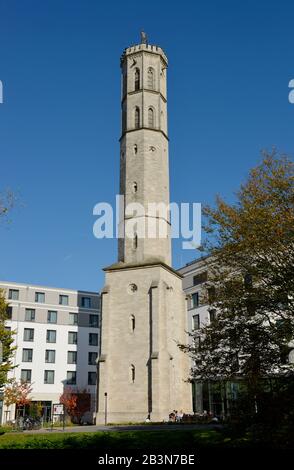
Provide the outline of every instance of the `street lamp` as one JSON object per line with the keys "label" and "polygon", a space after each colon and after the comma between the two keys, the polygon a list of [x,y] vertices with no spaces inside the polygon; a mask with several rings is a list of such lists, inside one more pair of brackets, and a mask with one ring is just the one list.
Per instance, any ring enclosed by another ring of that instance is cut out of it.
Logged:
{"label": "street lamp", "polygon": [[105,401],[105,427],[107,424],[107,392],[104,393]]}

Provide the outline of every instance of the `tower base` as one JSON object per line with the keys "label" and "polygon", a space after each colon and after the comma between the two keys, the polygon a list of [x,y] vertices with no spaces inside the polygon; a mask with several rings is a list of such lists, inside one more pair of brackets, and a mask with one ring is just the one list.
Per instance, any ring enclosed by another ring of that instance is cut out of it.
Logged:
{"label": "tower base", "polygon": [[170,413],[174,410],[192,413],[192,400],[191,385],[187,382],[190,366],[190,358],[180,350],[178,344],[186,344],[188,340],[187,331],[187,316],[181,276],[166,265],[160,264],[139,266],[112,268],[106,272],[106,282],[102,303],[102,337],[101,352],[98,362],[98,411],[96,420],[97,424],[103,424],[105,420],[105,406],[107,406],[107,423],[119,423],[144,422],[149,415],[152,422],[167,422]]}

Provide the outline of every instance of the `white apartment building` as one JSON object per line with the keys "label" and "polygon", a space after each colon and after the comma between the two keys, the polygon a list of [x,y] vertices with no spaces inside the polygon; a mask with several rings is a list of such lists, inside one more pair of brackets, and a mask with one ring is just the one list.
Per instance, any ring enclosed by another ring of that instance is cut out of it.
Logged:
{"label": "white apartment building", "polygon": [[[91,409],[84,417],[85,421],[92,422],[96,406],[96,362],[99,344],[100,298],[98,293],[0,281],[0,289],[4,289],[9,306],[9,319],[6,326],[15,332],[14,342],[17,347],[14,359],[15,368],[9,373],[9,377],[30,382],[32,387],[31,397],[33,402],[37,402],[42,405],[44,419],[50,419],[52,411],[52,404],[57,404],[62,393],[69,388],[73,391],[81,391],[86,390],[91,396]],[[0,424],[15,418],[15,407],[6,408],[0,400]]]}
{"label": "white apartment building", "polygon": [[[204,259],[200,259],[194,260],[178,270],[178,271],[183,277],[183,289],[186,294],[187,310],[187,316],[188,332],[190,333],[204,326],[212,320],[215,314],[214,310],[208,308],[208,305],[204,305],[200,303],[201,291],[203,289],[203,285],[207,280],[207,267]],[[192,390],[193,410],[196,412],[202,413],[204,409],[209,410],[212,408],[212,397],[203,390],[203,384],[196,382],[192,384]]]}
{"label": "white apartment building", "polygon": [[[208,324],[215,318],[216,310],[207,304],[203,304],[203,297],[200,303],[201,296],[207,288],[205,284],[207,280],[208,270],[208,258],[199,258],[187,264],[177,271],[183,276],[183,289],[186,294],[188,322],[188,330],[190,333],[194,330],[201,328]],[[205,410],[209,411],[216,415],[222,414],[224,410],[224,398],[218,389],[218,385],[214,386],[208,381],[200,383],[195,381],[192,385],[193,409],[196,413],[201,413]],[[226,395],[228,399],[233,399],[237,396],[237,388],[236,383],[227,383]],[[289,354],[289,362],[294,363],[294,340],[288,344],[292,348]]]}

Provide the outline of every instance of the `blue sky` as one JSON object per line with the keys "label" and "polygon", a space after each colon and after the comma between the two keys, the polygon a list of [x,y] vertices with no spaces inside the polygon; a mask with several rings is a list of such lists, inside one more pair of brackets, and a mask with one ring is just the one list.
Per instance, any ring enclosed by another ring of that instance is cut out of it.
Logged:
{"label": "blue sky", "polygon": [[[116,260],[116,240],[96,240],[91,232],[95,218],[92,214],[93,206],[100,201],[113,202],[118,189],[120,118],[120,76],[119,59],[124,48],[138,42],[140,29],[145,28],[151,43],[161,45],[169,57],[168,92],[171,201],[212,203],[217,192],[230,200],[250,168],[258,163],[261,149],[275,147],[293,157],[294,107],[288,100],[288,83],[294,76],[294,4],[290,1],[186,1],[177,2],[157,1],[139,2],[130,0],[106,2],[90,0],[0,0],[0,76],[4,89],[4,103],[0,105],[0,189],[10,188],[18,193],[21,203],[11,215],[11,223],[0,223],[0,279],[72,288],[98,290],[103,286],[103,268]],[[182,250],[180,242],[175,241],[173,263],[176,268],[193,259],[196,254],[191,250]]]}

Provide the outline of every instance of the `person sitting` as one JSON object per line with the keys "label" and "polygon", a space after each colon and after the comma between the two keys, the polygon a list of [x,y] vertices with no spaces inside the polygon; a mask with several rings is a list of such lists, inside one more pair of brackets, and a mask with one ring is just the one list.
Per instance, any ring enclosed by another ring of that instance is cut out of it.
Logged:
{"label": "person sitting", "polygon": [[170,413],[169,416],[169,420],[170,422],[174,422],[176,418],[176,416],[174,412],[174,411]]}
{"label": "person sitting", "polygon": [[176,421],[178,422],[182,422],[183,416],[184,416],[183,411],[184,410],[180,410],[179,414],[178,412],[176,416]]}

